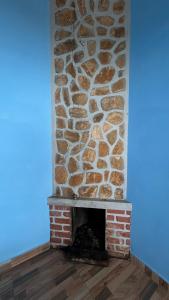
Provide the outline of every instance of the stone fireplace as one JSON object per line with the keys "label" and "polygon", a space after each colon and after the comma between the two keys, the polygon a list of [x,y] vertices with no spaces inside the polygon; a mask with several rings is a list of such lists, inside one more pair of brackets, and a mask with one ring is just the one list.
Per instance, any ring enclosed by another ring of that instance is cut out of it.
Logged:
{"label": "stone fireplace", "polygon": [[[126,201],[127,169],[128,89],[128,40],[129,36],[128,23],[128,12],[129,0],[52,0],[52,7],[52,88],[53,112],[53,197],[49,198],[51,233],[51,246],[56,247],[71,244],[73,236],[72,225],[72,208],[78,208],[103,209],[105,213],[105,248],[112,254],[125,256],[129,254],[130,238],[130,226],[131,204]],[[74,193],[79,199],[72,199]]]}

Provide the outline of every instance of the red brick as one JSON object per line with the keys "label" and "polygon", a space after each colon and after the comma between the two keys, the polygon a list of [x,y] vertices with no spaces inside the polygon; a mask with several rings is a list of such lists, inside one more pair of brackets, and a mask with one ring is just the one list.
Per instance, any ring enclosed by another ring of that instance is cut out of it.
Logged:
{"label": "red brick", "polygon": [[107,210],[107,213],[112,214],[125,214],[125,211],[123,210]]}
{"label": "red brick", "polygon": [[70,233],[72,229],[71,226],[64,226],[63,229],[65,231],[70,231]]}
{"label": "red brick", "polygon": [[57,218],[56,220],[55,218],[55,222],[60,224],[64,224],[62,225],[67,224],[71,224],[71,222],[70,218],[68,219],[61,218]]}
{"label": "red brick", "polygon": [[62,230],[62,226],[55,224],[50,224],[50,228],[53,230]]}
{"label": "red brick", "polygon": [[124,224],[115,223],[111,223],[107,222],[106,227],[109,228],[116,229],[120,229],[124,230]]}
{"label": "red brick", "polygon": [[125,237],[126,238],[130,238],[130,232],[126,232],[118,231],[116,232],[117,236]]}
{"label": "red brick", "polygon": [[106,219],[109,220],[114,221],[114,216],[112,215],[107,215]]}
{"label": "red brick", "polygon": [[63,215],[65,217],[71,217],[71,216],[70,212],[64,212]]}
{"label": "red brick", "polygon": [[126,224],[126,230],[129,230],[130,232],[130,227],[132,227],[128,224]]}
{"label": "red brick", "polygon": [[62,215],[62,213],[57,211],[50,211],[50,216],[57,216],[57,217]]}
{"label": "red brick", "polygon": [[69,239],[63,239],[63,244],[66,245],[71,245],[71,240]]}
{"label": "red brick", "polygon": [[58,237],[69,238],[71,237],[71,233],[69,232],[56,232],[56,236]]}
{"label": "red brick", "polygon": [[116,246],[116,250],[118,251],[127,252],[129,251],[129,247],[125,246]]}
{"label": "red brick", "polygon": [[128,215],[131,215],[131,211],[126,211],[127,216]]}
{"label": "red brick", "polygon": [[54,218],[50,217],[50,223],[53,223],[54,222]]}
{"label": "red brick", "polygon": [[49,209],[51,210],[55,207],[53,205],[49,205]]}
{"label": "red brick", "polygon": [[119,223],[120,222],[130,223],[130,217],[125,217],[117,216],[116,219]]}
{"label": "red brick", "polygon": [[62,240],[59,238],[51,238],[51,241],[52,243],[61,244]]}
{"label": "red brick", "polygon": [[64,211],[69,211],[72,209],[69,207],[65,206],[61,207],[63,206],[54,206],[55,210]]}
{"label": "red brick", "polygon": [[124,240],[116,238],[110,237],[109,238],[108,236],[107,241],[110,247],[110,244],[124,244]]}
{"label": "red brick", "polygon": [[129,247],[131,243],[130,239],[127,239],[126,241],[126,245],[129,245]]}

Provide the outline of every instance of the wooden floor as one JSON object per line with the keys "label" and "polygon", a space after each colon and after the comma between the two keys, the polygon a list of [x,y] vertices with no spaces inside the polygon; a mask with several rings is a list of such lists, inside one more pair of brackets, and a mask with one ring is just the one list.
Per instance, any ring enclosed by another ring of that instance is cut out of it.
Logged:
{"label": "wooden floor", "polygon": [[148,278],[148,276],[132,262],[118,259],[112,259],[109,266],[104,268],[102,267],[78,263],[74,263],[66,260],[62,252],[57,250],[50,250],[28,261],[8,272],[0,273],[0,300],[7,300],[14,299],[51,300],[77,299],[90,300],[94,299],[99,300],[111,299],[118,300],[132,300],[137,299],[150,300],[159,300],[164,299],[169,300],[169,296],[166,290],[162,290],[162,288],[158,288],[154,282]]}

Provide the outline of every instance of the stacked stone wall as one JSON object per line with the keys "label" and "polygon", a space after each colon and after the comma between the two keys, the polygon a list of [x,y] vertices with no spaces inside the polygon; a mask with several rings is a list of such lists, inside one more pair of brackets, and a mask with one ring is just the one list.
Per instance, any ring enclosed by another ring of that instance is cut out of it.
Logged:
{"label": "stacked stone wall", "polygon": [[121,0],[53,0],[53,19],[53,67],[52,78],[53,82],[54,140],[54,191],[57,196],[72,197],[73,192],[81,197],[94,198],[101,198],[121,200],[125,198],[126,189],[127,125],[127,104],[128,82],[128,49],[127,10],[127,1]]}

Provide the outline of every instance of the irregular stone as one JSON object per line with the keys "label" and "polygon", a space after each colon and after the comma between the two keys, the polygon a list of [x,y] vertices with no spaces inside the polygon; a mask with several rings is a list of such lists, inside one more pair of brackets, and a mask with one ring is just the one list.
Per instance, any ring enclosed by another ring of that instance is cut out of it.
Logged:
{"label": "irregular stone", "polygon": [[126,64],[126,58],[125,54],[121,54],[123,55],[119,55],[116,60],[116,65],[120,68],[124,68]]}
{"label": "irregular stone", "polygon": [[57,104],[61,102],[61,96],[60,98],[61,88],[56,88],[55,93],[55,103]]}
{"label": "irregular stone", "polygon": [[82,25],[81,24],[77,34],[79,38],[85,38],[94,37],[95,34],[94,33],[93,27],[92,29],[86,26]]}
{"label": "irregular stone", "polygon": [[125,127],[123,123],[122,125],[120,125],[119,130],[119,134],[123,139],[124,137],[125,131]]}
{"label": "irregular stone", "polygon": [[82,184],[84,175],[82,174],[77,174],[73,176],[72,176],[69,181],[69,185],[72,186],[78,186]]}
{"label": "irregular stone", "polygon": [[123,141],[119,139],[116,144],[113,150],[112,154],[115,155],[121,155],[124,151],[124,145]]}
{"label": "irregular stone", "polygon": [[123,189],[119,188],[116,188],[114,195],[115,200],[123,200]]}
{"label": "irregular stone", "polygon": [[103,126],[103,131],[105,132],[109,131],[112,127],[112,125],[110,125],[110,124],[105,122]]}
{"label": "irregular stone", "polygon": [[63,7],[66,3],[67,0],[56,0],[56,3],[57,7]]}
{"label": "irregular stone", "polygon": [[117,131],[116,130],[112,130],[111,132],[107,134],[107,138],[110,144],[113,145],[115,142],[117,138]]}
{"label": "irregular stone", "polygon": [[71,52],[77,48],[77,45],[75,39],[69,39],[57,45],[54,50],[54,54],[60,56],[58,55],[63,55],[63,54]]}
{"label": "irregular stone", "polygon": [[90,86],[90,82],[88,78],[84,76],[78,76],[78,80],[79,84],[81,87],[82,88],[86,90],[89,90]]}
{"label": "irregular stone", "polygon": [[66,8],[62,10],[61,10],[57,12],[56,11],[55,18],[55,23],[60,26],[69,26],[75,23],[76,19],[77,19],[76,16],[75,10],[70,8]]}
{"label": "irregular stone", "polygon": [[126,71],[123,70],[119,70],[118,73],[118,77],[120,78],[124,76],[124,72]]}
{"label": "irregular stone", "polygon": [[99,140],[103,138],[103,136],[101,128],[99,125],[95,125],[95,127],[94,125],[91,133],[92,138],[95,140],[96,139],[97,140],[98,139]]}
{"label": "irregular stone", "polygon": [[74,193],[74,192],[71,188],[67,187],[62,187],[62,191],[63,197],[68,198],[72,198]]}
{"label": "irregular stone", "polygon": [[103,169],[107,168],[107,164],[106,161],[105,161],[101,159],[99,159],[97,163],[97,168],[102,169]]}
{"label": "irregular stone", "polygon": [[59,58],[60,59],[55,59],[55,72],[57,73],[61,73],[62,72],[64,67],[64,63],[63,59]]}
{"label": "irregular stone", "polygon": [[57,107],[56,105],[55,112],[56,110],[56,115],[61,117],[65,117],[66,119],[67,116],[66,111],[64,107],[65,106],[59,105]]}
{"label": "irregular stone", "polygon": [[64,87],[62,91],[63,95],[63,99],[66,106],[70,106],[70,103],[69,92],[68,88],[66,88]]}
{"label": "irregular stone", "polygon": [[102,25],[107,26],[112,26],[114,23],[114,19],[112,17],[108,16],[101,16],[96,18],[98,22]]}
{"label": "irregular stone", "polygon": [[92,16],[90,15],[88,16],[86,16],[84,20],[86,20],[84,21],[90,25],[94,25],[94,20]]}
{"label": "irregular stone", "polygon": [[85,187],[80,187],[78,191],[78,192],[80,196],[80,197],[87,198],[95,198],[97,193],[98,187],[99,186],[89,186],[91,187],[83,186]]}
{"label": "irregular stone", "polygon": [[68,127],[69,129],[73,129],[73,122],[74,124],[73,119],[69,119],[68,122]]}
{"label": "irregular stone", "polygon": [[65,159],[63,155],[60,154],[56,154],[55,161],[56,164],[61,164],[62,166],[65,162]]}
{"label": "irregular stone", "polygon": [[104,87],[93,88],[91,92],[91,96],[101,96],[106,95],[110,93],[109,87],[108,86],[104,86]]}
{"label": "irregular stone", "polygon": [[88,121],[80,121],[76,123],[76,129],[79,130],[85,130],[89,129],[91,125],[90,124]]}
{"label": "irregular stone", "polygon": [[100,44],[100,48],[104,50],[108,50],[112,49],[116,42],[110,39],[103,39],[105,40],[101,40]]}
{"label": "irregular stone", "polygon": [[66,183],[68,175],[66,168],[62,166],[57,166],[55,169],[55,179],[56,183],[61,184],[62,184]]}
{"label": "irregular stone", "polygon": [[115,73],[115,69],[112,67],[105,67],[101,69],[100,73],[96,76],[95,81],[96,84],[104,84],[109,83],[112,79]]}
{"label": "irregular stone", "polygon": [[103,113],[99,113],[97,114],[93,117],[93,121],[94,123],[98,123],[103,119],[104,115]]}
{"label": "irregular stone", "polygon": [[125,78],[123,78],[119,80],[112,85],[112,92],[115,93],[123,91],[126,89],[126,82]]}
{"label": "irregular stone", "polygon": [[79,89],[75,81],[73,79],[70,84],[70,88],[71,92],[75,92],[79,91]]}
{"label": "irregular stone", "polygon": [[97,32],[97,35],[104,36],[107,34],[107,29],[103,27],[100,26],[96,28]]}
{"label": "irregular stone", "polygon": [[66,141],[62,140],[58,140],[57,143],[57,148],[59,153],[64,154],[68,151],[68,143]]}
{"label": "irregular stone", "polygon": [[102,174],[95,172],[89,172],[91,173],[87,173],[86,176],[86,182],[87,184],[100,183],[102,180]]}
{"label": "irregular stone", "polygon": [[83,144],[79,144],[75,146],[74,146],[71,151],[71,155],[75,155],[82,151],[84,149],[85,145]]}
{"label": "irregular stone", "polygon": [[125,28],[123,27],[115,27],[117,28],[112,28],[110,32],[111,35],[116,38],[121,38],[125,36]]}
{"label": "irregular stone", "polygon": [[56,130],[56,139],[62,139],[63,137],[63,131],[59,130]]}
{"label": "irregular stone", "polygon": [[104,157],[108,155],[109,155],[109,147],[107,143],[103,141],[102,140],[99,144],[99,157]]}
{"label": "irregular stone", "polygon": [[109,114],[106,120],[107,121],[113,124],[114,125],[120,125],[118,124],[122,123],[123,119],[123,113],[117,112],[113,112]]}
{"label": "irregular stone", "polygon": [[87,148],[86,148],[83,154],[83,158],[82,156],[83,161],[94,162],[96,158],[96,153],[93,149]]}
{"label": "irregular stone", "polygon": [[91,56],[95,54],[96,50],[96,41],[91,41],[93,40],[87,42],[87,47],[89,56]]}
{"label": "irregular stone", "polygon": [[100,187],[99,194],[99,198],[104,199],[109,199],[112,195],[112,190],[110,185],[103,185]]}
{"label": "irregular stone", "polygon": [[92,170],[93,168],[93,166],[91,164],[87,163],[83,163],[83,170]]}
{"label": "irregular stone", "polygon": [[77,51],[78,52],[75,52],[74,56],[73,56],[75,64],[76,63],[77,63],[81,62],[84,57],[84,52],[82,51]]}
{"label": "irregular stone", "polygon": [[107,97],[104,97],[101,101],[101,106],[104,111],[109,111],[113,109],[117,109],[122,110],[124,109],[124,98],[121,96],[111,96]]}
{"label": "irregular stone", "polygon": [[55,192],[56,197],[60,197],[61,196],[61,192],[60,187],[57,186]]}
{"label": "irregular stone", "polygon": [[69,172],[72,173],[76,172],[78,169],[78,165],[76,160],[72,157],[69,159],[68,168]]}
{"label": "irregular stone", "polygon": [[64,138],[69,141],[73,143],[78,142],[80,138],[79,134],[76,132],[71,131],[67,130],[66,130],[64,134]]}
{"label": "irregular stone", "polygon": [[77,93],[79,94],[75,94],[72,96],[72,100],[74,104],[81,105],[85,105],[86,104],[88,99],[86,94],[82,93]]}
{"label": "irregular stone", "polygon": [[123,173],[117,171],[113,171],[111,174],[110,179],[111,183],[116,186],[121,186],[124,182],[124,177]]}
{"label": "irregular stone", "polygon": [[60,128],[61,129],[66,128],[66,124],[65,119],[57,118],[56,121],[56,128]]}
{"label": "irregular stone", "polygon": [[55,34],[55,40],[58,41],[66,38],[70,36],[72,33],[68,31],[62,30],[60,31],[56,31]]}
{"label": "irregular stone", "polygon": [[125,16],[121,16],[119,19],[119,23],[122,24],[125,22]]}
{"label": "irregular stone", "polygon": [[116,1],[113,5],[113,11],[115,14],[119,14],[123,13],[125,5],[125,1],[123,0],[120,0]]}
{"label": "irregular stone", "polygon": [[82,133],[81,142],[86,144],[88,142],[89,136],[89,131],[85,132]]}
{"label": "irregular stone", "polygon": [[98,67],[98,65],[95,59],[90,59],[88,60],[81,65],[84,70],[85,70],[86,74],[92,77],[96,72],[96,71]]}
{"label": "irregular stone", "polygon": [[110,172],[109,171],[105,171],[104,174],[104,181],[107,182],[108,181]]}
{"label": "irregular stone", "polygon": [[73,65],[73,63],[71,63],[67,66],[66,71],[66,72],[72,76],[74,79],[76,76],[76,71]]}
{"label": "irregular stone", "polygon": [[56,75],[55,78],[55,82],[57,86],[62,86],[66,85],[68,81],[67,76],[68,75],[62,75],[64,74],[60,75]]}
{"label": "irregular stone", "polygon": [[123,170],[124,168],[124,161],[122,157],[119,157],[115,156],[117,157],[112,157],[111,160],[111,164],[112,168],[120,170]]}
{"label": "irregular stone", "polygon": [[95,5],[94,0],[89,0],[90,2],[90,9],[94,12],[95,7],[94,3]]}
{"label": "irregular stone", "polygon": [[101,52],[98,54],[98,58],[99,58],[101,64],[110,64],[112,57],[112,55],[108,52]]}
{"label": "irregular stone", "polygon": [[85,118],[87,117],[87,113],[86,109],[81,108],[77,107],[72,107],[74,108],[70,108],[69,111],[70,116],[74,118]]}
{"label": "irregular stone", "polygon": [[98,108],[96,100],[92,99],[91,99],[89,103],[89,111],[92,113],[96,112],[97,110],[98,112]]}
{"label": "irregular stone", "polygon": [[94,140],[90,140],[89,144],[88,145],[89,147],[94,148],[96,147],[96,142]]}
{"label": "irregular stone", "polygon": [[116,54],[124,50],[125,50],[126,46],[126,42],[124,41],[122,42],[120,42],[117,46],[114,51],[115,53]]}
{"label": "irregular stone", "polygon": [[109,0],[99,0],[99,4],[98,7],[99,11],[107,11],[109,8]]}
{"label": "irregular stone", "polygon": [[81,15],[82,16],[84,16],[85,15],[87,11],[86,12],[85,0],[77,0],[78,8]]}

